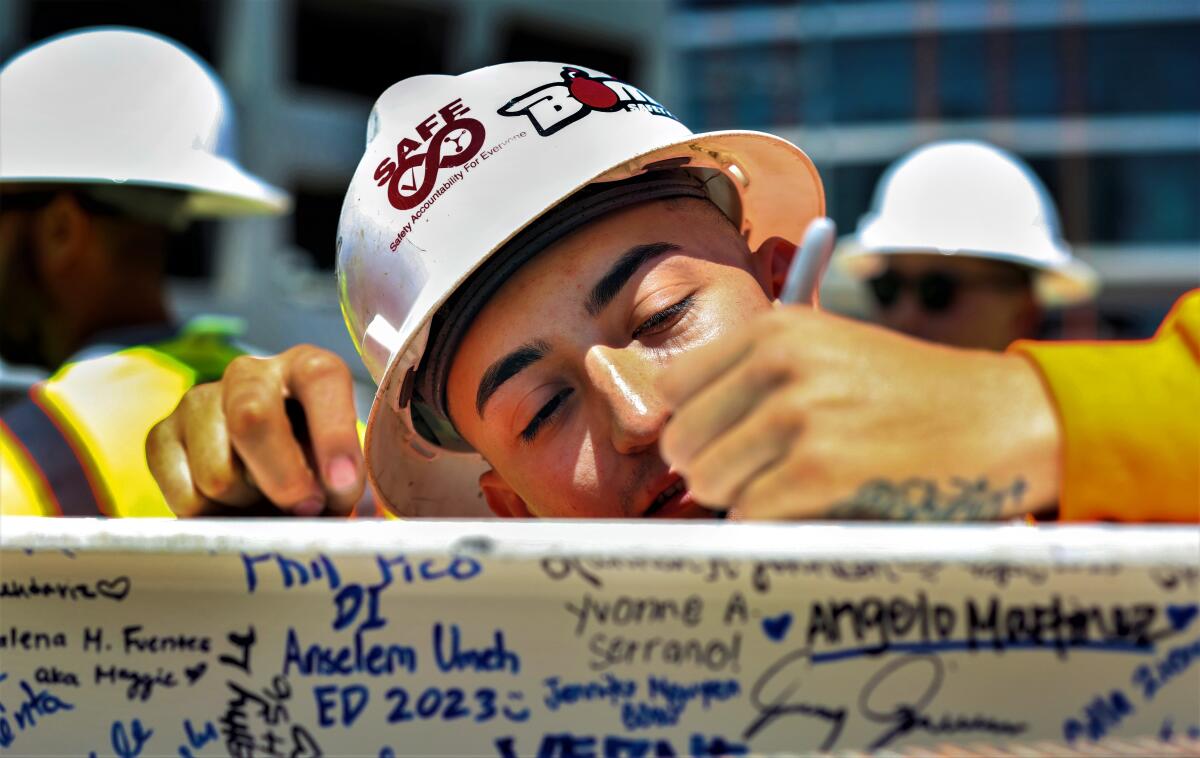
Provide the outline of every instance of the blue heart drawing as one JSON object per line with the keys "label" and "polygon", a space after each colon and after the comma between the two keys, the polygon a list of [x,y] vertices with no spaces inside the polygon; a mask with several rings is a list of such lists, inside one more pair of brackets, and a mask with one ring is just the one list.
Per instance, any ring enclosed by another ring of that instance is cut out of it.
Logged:
{"label": "blue heart drawing", "polygon": [[205,672],[207,668],[207,664],[202,661],[192,667],[185,668],[184,672],[189,685],[194,684]]}
{"label": "blue heart drawing", "polygon": [[1190,625],[1190,624],[1200,612],[1200,607],[1196,604],[1188,605],[1168,605],[1166,608],[1167,615],[1173,629],[1177,631],[1181,631]]}
{"label": "blue heart drawing", "polygon": [[765,636],[775,642],[781,642],[787,634],[793,619],[792,613],[786,612],[774,617],[764,618],[761,623]]}

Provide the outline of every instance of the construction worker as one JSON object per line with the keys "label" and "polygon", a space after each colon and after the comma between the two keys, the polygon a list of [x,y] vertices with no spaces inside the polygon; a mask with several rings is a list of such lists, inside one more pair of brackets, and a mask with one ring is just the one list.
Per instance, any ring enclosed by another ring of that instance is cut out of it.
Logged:
{"label": "construction worker", "polygon": [[842,243],[838,260],[852,275],[864,281],[873,302],[876,320],[889,328],[919,338],[956,347],[1002,350],[1016,340],[1038,337],[1046,308],[1077,304],[1092,298],[1097,288],[1097,275],[1088,265],[1072,256],[1070,245],[1062,239],[1055,204],[1032,170],[1013,154],[980,141],[946,141],[923,146],[902,157],[885,172],[876,189],[870,211],[862,217],[856,233]]}
{"label": "construction worker", "polygon": [[[475,499],[435,498],[401,461],[473,460],[486,505],[499,516],[708,517],[729,508],[744,518],[994,519],[1037,514],[1060,499],[1064,518],[1088,518],[1103,513],[1073,493],[1113,491],[1117,517],[1193,518],[1200,436],[1193,422],[1200,404],[1195,385],[1200,302],[1189,304],[1153,345],[1090,358],[1089,376],[1109,359],[1118,373],[1106,387],[1064,402],[1059,393],[1078,391],[1078,375],[1054,348],[1034,346],[1007,355],[955,350],[777,301],[801,231],[824,211],[821,182],[806,155],[787,141],[755,132],[691,133],[643,91],[584,68],[547,63],[512,63],[450,77],[420,77],[397,83],[382,95],[370,117],[366,151],[348,191],[337,235],[339,292],[350,335],[379,388],[368,421],[363,465],[355,432],[349,379],[333,354],[305,345],[271,358],[234,360],[221,382],[199,387],[147,440],[149,462],[176,512],[192,515],[236,502],[220,493],[238,485],[241,464],[267,499],[301,516],[328,508],[330,479],[369,474],[378,498],[399,515],[477,516]],[[1174,448],[1164,459],[1151,447],[1109,455],[1110,470],[1083,473],[1080,462],[1117,443],[1134,415],[1149,425],[1139,439]],[[302,404],[312,449],[296,440],[285,402]],[[1168,393],[1145,393],[1147,373],[1166,376]],[[1123,512],[1132,503],[1158,510]]]}
{"label": "construction worker", "polygon": [[67,33],[22,51],[0,70],[0,353],[6,363],[39,366],[52,373],[0,416],[0,509],[4,514],[143,516],[172,516],[142,457],[147,430],[169,413],[194,383],[221,377],[227,362],[240,353],[225,319],[197,319],[181,327],[173,324],[166,305],[164,268],[171,236],[196,218],[283,213],[288,196],[242,170],[235,161],[233,112],[220,81],[195,55],[166,38],[133,29],[108,28]]}

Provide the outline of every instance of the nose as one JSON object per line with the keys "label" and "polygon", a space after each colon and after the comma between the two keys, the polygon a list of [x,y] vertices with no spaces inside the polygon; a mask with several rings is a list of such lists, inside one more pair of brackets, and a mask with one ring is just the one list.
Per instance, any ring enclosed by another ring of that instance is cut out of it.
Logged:
{"label": "nose", "polygon": [[654,379],[658,366],[628,349],[617,349],[601,346],[593,346],[586,356],[587,375],[608,419],[612,444],[615,450],[622,454],[636,454],[655,445],[665,424],[670,416],[669,410],[655,388]]}

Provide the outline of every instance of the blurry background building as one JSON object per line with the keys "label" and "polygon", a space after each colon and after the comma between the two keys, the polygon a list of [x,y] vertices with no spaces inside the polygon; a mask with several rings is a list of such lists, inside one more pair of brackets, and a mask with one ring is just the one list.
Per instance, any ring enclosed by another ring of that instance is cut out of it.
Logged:
{"label": "blurry background building", "polygon": [[[212,64],[227,84],[238,108],[242,159],[250,170],[295,193],[292,217],[198,226],[189,233],[188,251],[172,260],[174,302],[182,315],[218,310],[247,318],[247,341],[270,350],[301,341],[316,342],[353,358],[331,282],[336,225],[345,188],[361,155],[367,115],[374,98],[395,80],[421,73],[455,73],[510,59],[564,60],[590,66],[640,84],[695,129],[752,128],[776,132],[803,146],[819,165],[826,184],[829,209],[843,233],[853,229],[884,166],[911,147],[936,138],[979,137],[1009,148],[1028,160],[1058,200],[1067,238],[1099,269],[1106,285],[1098,306],[1066,314],[1062,332],[1072,336],[1146,336],[1179,292],[1200,285],[1200,3],[1196,0],[788,0],[0,0],[0,60],[39,39],[83,25],[123,24],[147,28],[177,39]],[[824,300],[834,308],[856,312],[862,303],[848,282],[831,281]]]}

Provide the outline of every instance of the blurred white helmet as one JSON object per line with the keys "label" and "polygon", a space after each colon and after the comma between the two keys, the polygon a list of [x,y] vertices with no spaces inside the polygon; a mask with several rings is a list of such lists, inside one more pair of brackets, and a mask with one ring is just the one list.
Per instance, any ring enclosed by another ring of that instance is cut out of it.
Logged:
{"label": "blurred white helmet", "polygon": [[[395,84],[379,98],[370,116],[366,150],[347,193],[339,223],[337,268],[342,311],[357,349],[379,388],[369,416],[365,443],[368,468],[377,491],[394,512],[410,515],[462,515],[476,512],[474,504],[431,504],[397,456],[433,457],[441,451],[470,451],[437,407],[438,382],[422,378],[446,369],[454,348],[439,347],[448,328],[465,329],[474,305],[488,296],[480,280],[500,281],[525,261],[513,253],[531,233],[554,220],[553,208],[588,184],[599,192],[621,192],[630,185],[612,183],[646,174],[661,189],[675,175],[718,205],[742,230],[752,248],[772,234],[798,240],[809,221],[824,212],[822,182],[808,157],[794,145],[770,135],[740,130],[694,135],[665,108],[638,88],[586,68],[553,63],[527,62],[496,65],[457,76],[419,76]],[[511,245],[505,245],[537,219],[540,223]],[[472,277],[502,247],[505,252]],[[453,294],[454,306],[438,312]]]}
{"label": "blurred white helmet", "polygon": [[861,218],[856,234],[843,243],[838,260],[851,274],[865,279],[883,267],[882,255],[927,253],[995,259],[1026,266],[1038,272],[1034,282],[1037,299],[1047,305],[1066,305],[1090,299],[1097,290],[1097,276],[1091,267],[1072,256],[1069,244],[1061,237],[1057,212],[1048,192],[1027,165],[1008,152],[979,141],[945,141],[918,148],[889,167],[878,184],[870,210]]}
{"label": "blurred white helmet", "polygon": [[182,213],[189,217],[279,213],[288,209],[288,195],[244,171],[235,161],[233,112],[221,83],[206,65],[180,45],[157,35],[133,29],[103,28],[66,33],[25,50],[0,69],[0,183],[83,184],[99,187],[128,186],[174,189],[187,193]]}

